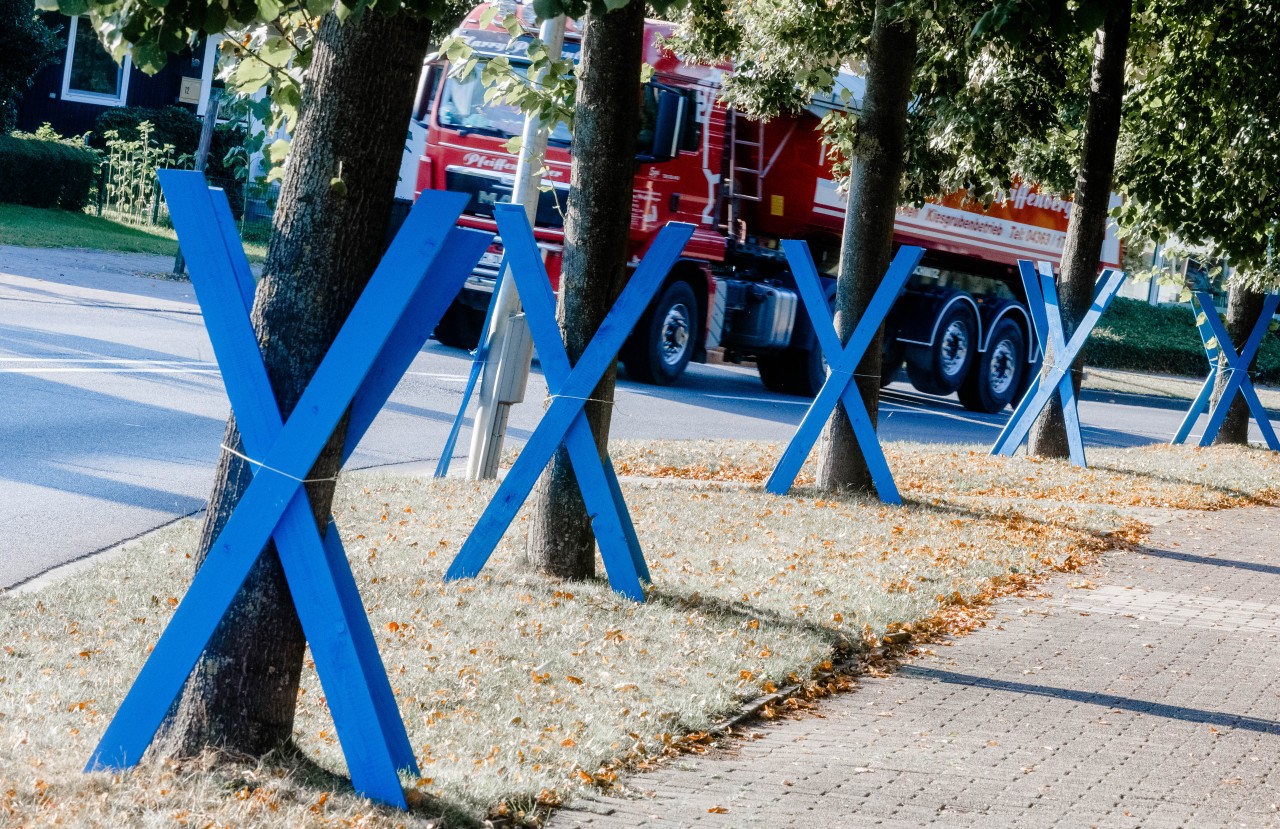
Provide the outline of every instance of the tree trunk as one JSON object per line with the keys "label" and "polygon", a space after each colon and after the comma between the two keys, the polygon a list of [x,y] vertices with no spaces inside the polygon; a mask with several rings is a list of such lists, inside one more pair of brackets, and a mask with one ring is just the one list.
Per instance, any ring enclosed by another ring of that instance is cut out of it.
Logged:
{"label": "tree trunk", "polygon": [[[621,9],[586,16],[574,118],[574,156],[565,222],[565,245],[558,316],[571,364],[578,361],[619,294],[626,279],[636,138],[639,122],[640,76],[645,4],[633,1]],[[588,578],[595,574],[594,536],[568,456],[562,446],[537,485],[526,551],[530,562],[545,573],[565,578]],[[616,376],[616,365],[608,370],[593,392],[585,410],[601,455],[606,451]]]}
{"label": "tree trunk", "polygon": [[[1106,229],[1125,86],[1124,77],[1132,8],[1131,0],[1118,0],[1111,5],[1104,25],[1096,33],[1081,161],[1074,193],[1072,215],[1064,247],[1058,290],[1065,335],[1068,340],[1092,303]],[[1030,454],[1043,457],[1069,458],[1069,448],[1060,400],[1055,395],[1031,428],[1028,449]],[[1077,357],[1071,368],[1072,381],[1078,393],[1083,377],[1083,359]],[[1051,346],[1044,358],[1044,373],[1055,364]]]}
{"label": "tree trunk", "polygon": [[[1238,285],[1230,288],[1227,315],[1227,330],[1237,350],[1241,349],[1251,333],[1261,314],[1266,295]],[[1219,432],[1214,441],[1214,445],[1247,445],[1250,414],[1243,396],[1237,394],[1230,407]],[[1211,401],[1214,407],[1218,404],[1229,376],[1225,361],[1220,357],[1219,368]],[[1216,313],[1211,307],[1206,313]]]}
{"label": "tree trunk", "polygon": [[[332,13],[322,18],[274,221],[265,270],[257,290],[252,318],[279,406],[287,418],[382,256],[416,82],[429,41],[431,24],[403,13],[388,15],[368,10],[361,18],[341,24]],[[156,748],[170,756],[190,756],[207,746],[258,756],[286,743],[291,738],[298,686],[306,644],[274,545],[267,547],[192,674]],[[251,479],[246,462],[226,452],[219,463],[196,562],[201,563]],[[345,431],[344,419],[309,474],[308,492],[320,532],[326,527],[335,487],[330,479],[338,473]],[[226,445],[243,451],[233,418],[226,427]],[[339,175],[346,184],[345,196],[330,184]]]}
{"label": "tree trunk", "polygon": [[[851,170],[834,311],[836,329],[842,342],[848,341],[881,281],[892,257],[892,237],[905,163],[906,120],[917,48],[916,32],[907,19],[891,17],[889,0],[877,0],[867,60],[866,85]],[[828,491],[844,489],[871,491],[872,479],[842,401],[823,430],[819,448],[818,487]],[[874,338],[857,367],[855,381],[873,423],[877,422],[881,366],[881,330]]]}

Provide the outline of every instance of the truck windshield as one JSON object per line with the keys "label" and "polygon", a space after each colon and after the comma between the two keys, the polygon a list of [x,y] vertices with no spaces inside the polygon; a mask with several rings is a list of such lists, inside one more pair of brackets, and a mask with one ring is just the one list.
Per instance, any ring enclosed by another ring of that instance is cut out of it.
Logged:
{"label": "truck windshield", "polygon": [[[484,103],[485,86],[481,79],[482,67],[478,64],[466,78],[460,79],[450,76],[446,79],[439,111],[439,123],[443,126],[450,127],[464,131],[470,130],[512,138],[521,134],[524,116],[518,108],[496,100]],[[549,140],[566,144],[571,140],[569,132],[565,124],[558,124],[549,136]],[[523,76],[527,71],[527,66],[513,64],[512,68]]]}

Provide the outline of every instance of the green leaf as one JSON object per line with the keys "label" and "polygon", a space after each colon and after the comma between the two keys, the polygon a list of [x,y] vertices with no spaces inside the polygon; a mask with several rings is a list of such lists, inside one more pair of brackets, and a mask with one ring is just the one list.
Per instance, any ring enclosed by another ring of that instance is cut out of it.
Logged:
{"label": "green leaf", "polygon": [[241,93],[250,94],[257,91],[267,82],[271,75],[271,67],[256,58],[247,58],[238,65],[231,78],[232,83]]}
{"label": "green leaf", "polygon": [[522,136],[513,136],[505,142],[504,146],[507,152],[513,154],[517,154],[521,151],[522,145]]}
{"label": "green leaf", "polygon": [[562,6],[558,0],[533,0],[533,9],[536,17],[540,20],[544,20],[556,17],[563,12]]}
{"label": "green leaf", "polygon": [[278,139],[270,144],[266,150],[266,154],[269,160],[274,164],[279,164],[283,162],[287,156],[289,152],[291,144],[288,139]]}
{"label": "green leaf", "polygon": [[260,18],[265,21],[271,21],[279,18],[284,8],[282,3],[277,0],[255,0]]}
{"label": "green leaf", "polygon": [[348,193],[348,189],[344,180],[340,177],[333,177],[330,181],[330,190],[340,197],[345,197]]}
{"label": "green leaf", "polygon": [[203,21],[203,28],[208,32],[222,32],[227,26],[229,17],[226,9],[217,3],[210,3],[206,9]]}

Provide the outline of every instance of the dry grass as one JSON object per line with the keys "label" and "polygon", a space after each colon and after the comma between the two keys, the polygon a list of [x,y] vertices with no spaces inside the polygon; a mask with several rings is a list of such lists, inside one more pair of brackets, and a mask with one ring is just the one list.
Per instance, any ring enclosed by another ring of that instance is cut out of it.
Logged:
{"label": "dry grass", "polygon": [[[566,584],[535,575],[522,562],[523,531],[513,527],[480,579],[445,585],[440,577],[493,491],[492,485],[349,475],[334,508],[424,777],[414,784],[426,802],[408,815],[372,807],[334,776],[346,771],[314,670],[305,671],[295,734],[299,752],[260,763],[236,762],[179,768],[154,763],[126,775],[80,774],[81,767],[184,589],[197,527],[191,521],[150,538],[108,565],[34,594],[4,598],[0,644],[0,824],[20,826],[426,826],[431,815],[446,813],[454,823],[502,809],[515,816],[614,779],[619,765],[643,765],[779,685],[808,677],[840,653],[898,629],[961,630],[973,621],[968,609],[1017,575],[1072,565],[1141,532],[1114,504],[1160,502],[1216,507],[1263,497],[1272,461],[1262,452],[1147,451],[1093,454],[1101,469],[1083,474],[1064,465],[988,459],[965,451],[891,445],[890,461],[911,503],[900,509],[863,499],[822,497],[804,490],[778,498],[747,486],[775,450],[746,444],[619,445],[615,457],[631,473],[724,478],[728,483],[636,482],[625,488],[655,579],[650,601],[640,606],[616,598],[602,581]],[[1031,487],[1058,493],[1051,498],[1025,498]],[[1215,461],[1230,471],[1209,472]]]}
{"label": "dry grass", "polygon": [[[1082,471],[1063,461],[1048,461],[1019,455],[1012,458],[990,457],[988,447],[944,447],[937,444],[885,443],[886,456],[904,498],[996,498],[1008,501],[1040,501],[1132,507],[1211,509],[1276,503],[1280,495],[1273,484],[1280,473],[1280,455],[1252,447],[1195,447],[1159,445],[1129,449],[1087,448],[1090,468]],[[610,452],[620,475],[747,484],[764,483],[780,456],[782,445],[746,441],[616,442]],[[815,482],[816,456],[811,456],[797,480],[801,487]]]}

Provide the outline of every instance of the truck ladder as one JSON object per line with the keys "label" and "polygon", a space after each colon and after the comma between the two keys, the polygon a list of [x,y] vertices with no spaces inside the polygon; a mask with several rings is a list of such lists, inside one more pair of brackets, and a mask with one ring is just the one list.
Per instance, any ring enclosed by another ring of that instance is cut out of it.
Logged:
{"label": "truck ladder", "polygon": [[[760,202],[762,198],[762,191],[764,143],[764,120],[751,121],[733,109],[733,136],[731,146],[731,172],[735,197],[747,201]],[[743,138],[744,132],[749,138]]]}

